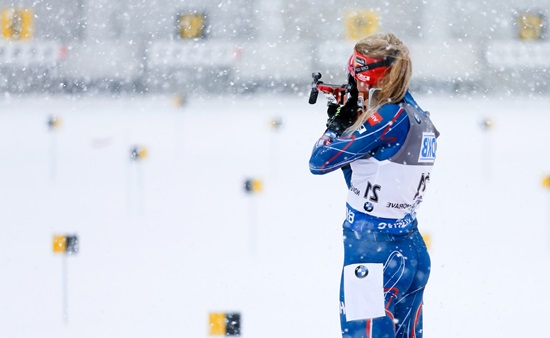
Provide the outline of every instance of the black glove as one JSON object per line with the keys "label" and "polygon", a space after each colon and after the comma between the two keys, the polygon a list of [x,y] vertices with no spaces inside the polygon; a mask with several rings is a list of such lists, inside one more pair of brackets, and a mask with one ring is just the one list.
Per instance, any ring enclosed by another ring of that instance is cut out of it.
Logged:
{"label": "black glove", "polygon": [[340,107],[340,105],[336,103],[328,103],[327,114],[329,119],[335,116],[337,112]]}
{"label": "black glove", "polygon": [[[328,129],[332,130],[339,136],[349,127],[357,120],[358,115],[357,102],[357,98],[352,96],[347,101],[343,106],[335,108],[330,105],[327,111],[329,118],[326,125]],[[330,115],[334,112],[332,116]]]}
{"label": "black glove", "polygon": [[348,74],[348,79],[349,91],[348,91],[351,97],[357,98],[358,96],[358,95],[357,83],[354,77],[350,74]]}

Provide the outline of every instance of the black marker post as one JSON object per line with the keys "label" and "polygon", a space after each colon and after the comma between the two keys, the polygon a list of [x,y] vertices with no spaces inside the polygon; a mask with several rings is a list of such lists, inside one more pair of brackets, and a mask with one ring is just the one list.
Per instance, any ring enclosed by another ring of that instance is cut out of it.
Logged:
{"label": "black marker post", "polygon": [[68,323],[68,266],[67,257],[70,255],[74,255],[78,253],[79,249],[79,241],[77,235],[55,235],[53,239],[53,253],[62,253],[62,296],[63,320],[66,326]]}
{"label": "black marker post", "polygon": [[244,187],[245,193],[249,195],[250,202],[249,211],[249,246],[251,254],[254,255],[256,252],[257,230],[257,210],[255,202],[255,195],[263,190],[263,182],[260,180],[252,178],[247,178],[244,183]]}

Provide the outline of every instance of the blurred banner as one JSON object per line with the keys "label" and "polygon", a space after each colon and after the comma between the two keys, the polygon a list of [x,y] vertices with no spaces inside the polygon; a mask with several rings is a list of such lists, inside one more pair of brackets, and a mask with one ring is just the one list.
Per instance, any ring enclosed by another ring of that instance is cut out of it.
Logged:
{"label": "blurred banner", "polygon": [[518,19],[519,39],[523,41],[538,40],[542,40],[544,37],[544,29],[546,26],[546,19],[542,13],[520,13]]}
{"label": "blurred banner", "polygon": [[346,39],[351,40],[358,40],[368,35],[375,33],[379,31],[379,15],[376,11],[370,10],[353,10],[349,11],[346,11],[344,18],[345,31],[345,35]]}
{"label": "blurred banner", "polygon": [[206,37],[206,33],[205,29],[206,25],[206,14],[197,12],[187,12],[185,13],[179,13],[177,17],[178,36],[182,39],[193,39],[202,38]]}
{"label": "blurred banner", "polygon": [[34,23],[32,10],[23,8],[6,8],[1,11],[2,37],[6,39],[19,40],[24,40],[32,38]]}

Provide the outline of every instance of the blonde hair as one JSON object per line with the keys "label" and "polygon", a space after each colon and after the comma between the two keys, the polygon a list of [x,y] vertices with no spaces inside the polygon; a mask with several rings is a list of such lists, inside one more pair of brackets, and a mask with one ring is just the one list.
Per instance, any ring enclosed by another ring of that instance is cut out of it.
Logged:
{"label": "blonde hair", "polygon": [[359,117],[355,123],[346,130],[348,134],[353,132],[363,125],[367,119],[383,105],[389,103],[396,103],[402,100],[405,95],[408,88],[412,72],[412,65],[409,54],[409,49],[394,34],[390,33],[385,34],[381,33],[378,33],[367,36],[355,44],[354,50],[359,53],[369,57],[382,59],[389,58],[393,58],[394,60],[391,66],[387,68],[386,72],[376,86],[379,89],[376,96],[371,99],[371,104]]}

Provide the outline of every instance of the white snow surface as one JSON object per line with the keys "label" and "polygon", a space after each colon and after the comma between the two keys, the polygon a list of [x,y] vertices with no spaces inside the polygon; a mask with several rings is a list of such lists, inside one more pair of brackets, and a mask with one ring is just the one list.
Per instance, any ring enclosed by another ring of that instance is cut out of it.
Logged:
{"label": "white snow surface", "polygon": [[[0,98],[0,279],[0,337],[67,338],[129,337],[160,338],[207,338],[209,312],[241,312],[243,338],[340,338],[338,292],[342,262],[341,225],[345,212],[346,185],[340,171],[319,177],[309,173],[308,160],[314,143],[324,130],[326,115],[322,96],[316,106],[307,104],[307,96],[190,97],[184,107],[177,107],[170,96],[121,98],[11,97]],[[550,98],[471,98],[421,94],[416,100],[430,113],[441,134],[438,143],[438,158],[419,217],[420,230],[431,237],[432,274],[424,298],[424,338],[539,337],[550,302],[548,286],[550,255],[550,193],[540,182],[550,171],[550,131]],[[69,257],[53,253],[54,234],[78,234],[81,252]],[[248,177],[263,181],[263,191],[247,195],[242,186]],[[135,144],[147,148],[148,156],[142,160],[131,162],[130,150]],[[63,261],[66,257],[67,317],[63,317]],[[47,129],[48,116],[59,116],[62,125],[54,131]],[[492,129],[481,128],[485,118],[493,121]],[[283,119],[282,128],[272,128],[272,120]]]}

